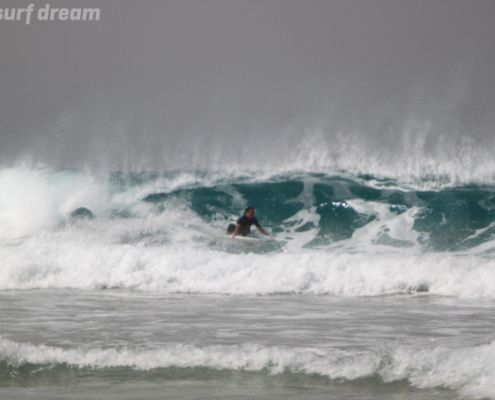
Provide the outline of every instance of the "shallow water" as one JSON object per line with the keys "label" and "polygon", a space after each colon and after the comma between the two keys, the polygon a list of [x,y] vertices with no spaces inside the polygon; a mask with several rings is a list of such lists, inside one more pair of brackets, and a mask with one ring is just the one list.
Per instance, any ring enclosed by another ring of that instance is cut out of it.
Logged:
{"label": "shallow water", "polygon": [[[11,398],[31,396],[33,388],[42,389],[36,396],[54,397],[58,395],[89,398],[102,392],[105,398],[129,398],[133,396],[179,398],[336,398],[452,398],[458,396],[457,388],[468,393],[477,391],[477,382],[494,375],[491,369],[495,348],[492,344],[495,321],[492,311],[493,301],[462,300],[425,295],[400,295],[365,298],[284,295],[252,296],[157,294],[120,290],[56,290],[4,291],[0,297],[2,336],[0,347],[3,357],[0,382],[1,390]],[[495,389],[491,384],[481,388],[486,391]]]}

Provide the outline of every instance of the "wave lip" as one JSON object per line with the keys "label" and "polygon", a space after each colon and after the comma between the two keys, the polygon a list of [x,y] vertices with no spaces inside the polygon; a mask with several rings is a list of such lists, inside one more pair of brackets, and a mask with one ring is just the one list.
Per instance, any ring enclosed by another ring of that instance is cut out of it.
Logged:
{"label": "wave lip", "polygon": [[344,379],[348,381],[372,377],[377,377],[385,383],[407,380],[411,385],[421,389],[440,387],[457,390],[460,394],[470,397],[495,397],[495,343],[473,347],[453,348],[415,349],[399,345],[375,350],[352,353],[336,350],[319,350],[311,348],[294,348],[268,347],[256,344],[228,345],[218,345],[201,347],[179,344],[170,344],[157,349],[127,348],[110,349],[94,348],[79,348],[65,349],[41,345],[19,343],[0,338],[0,373],[28,365],[38,369],[60,367],[64,365],[70,368],[86,369],[129,368],[139,371],[147,371],[163,368],[208,368],[220,370],[256,371],[274,374],[280,374],[286,372],[309,375],[315,374],[334,379]]}

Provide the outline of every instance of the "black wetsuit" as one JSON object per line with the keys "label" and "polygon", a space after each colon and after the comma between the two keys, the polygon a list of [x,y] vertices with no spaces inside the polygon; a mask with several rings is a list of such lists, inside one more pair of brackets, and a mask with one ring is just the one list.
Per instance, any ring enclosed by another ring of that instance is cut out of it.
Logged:
{"label": "black wetsuit", "polygon": [[251,218],[248,218],[248,217],[244,215],[238,219],[237,224],[241,225],[238,232],[239,235],[244,236],[248,235],[250,233],[250,229],[253,224],[257,227],[258,227],[259,229],[260,225],[255,217]]}

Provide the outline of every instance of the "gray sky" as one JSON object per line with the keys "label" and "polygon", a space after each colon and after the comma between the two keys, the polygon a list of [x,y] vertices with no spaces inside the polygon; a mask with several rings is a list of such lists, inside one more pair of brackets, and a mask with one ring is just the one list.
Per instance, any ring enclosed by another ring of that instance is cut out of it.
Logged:
{"label": "gray sky", "polygon": [[[112,168],[178,168],[186,166],[214,166],[223,161],[244,163],[280,160],[308,138],[308,146],[331,146],[344,135],[368,151],[381,152],[383,158],[406,151],[408,146],[417,146],[417,133],[427,125],[429,131],[422,136],[422,148],[438,151],[447,141],[453,149],[467,142],[476,150],[492,146],[495,103],[495,2],[491,0],[334,0],[195,0],[159,1],[89,0],[51,1],[35,2],[35,11],[44,6],[73,8],[98,7],[102,11],[100,21],[36,21],[0,21],[0,165],[10,165],[26,158],[55,167],[78,167],[89,165]],[[0,0],[0,9],[26,7],[30,1]]]}

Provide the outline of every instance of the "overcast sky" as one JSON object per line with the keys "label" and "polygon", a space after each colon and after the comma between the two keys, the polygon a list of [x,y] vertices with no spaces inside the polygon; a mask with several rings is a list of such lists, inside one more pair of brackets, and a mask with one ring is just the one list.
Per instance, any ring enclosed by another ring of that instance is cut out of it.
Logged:
{"label": "overcast sky", "polygon": [[[282,157],[291,145],[318,131],[326,146],[343,134],[372,148],[395,152],[405,144],[414,145],[414,137],[404,140],[405,131],[412,126],[430,126],[429,140],[438,144],[438,138],[450,138],[457,147],[470,137],[471,146],[492,146],[495,103],[495,0],[186,0],[96,1],[82,0],[33,2],[36,11],[48,3],[53,8],[75,8],[96,7],[101,10],[100,21],[36,21],[0,21],[0,165],[9,165],[27,157],[54,167],[79,167],[93,162],[113,168],[178,168],[188,165],[207,165],[220,159],[241,161],[251,157]],[[26,7],[31,1],[0,0],[0,9]]]}

